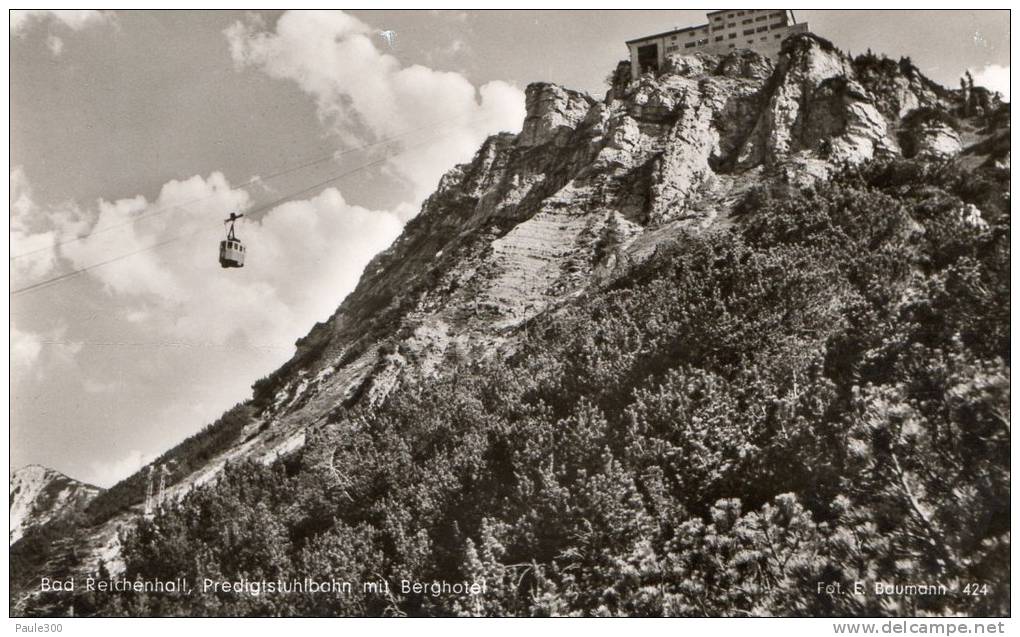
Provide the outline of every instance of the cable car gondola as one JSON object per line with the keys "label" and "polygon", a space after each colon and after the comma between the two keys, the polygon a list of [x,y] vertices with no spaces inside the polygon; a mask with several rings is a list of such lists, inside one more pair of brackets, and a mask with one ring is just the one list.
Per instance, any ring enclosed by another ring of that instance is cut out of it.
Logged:
{"label": "cable car gondola", "polygon": [[219,262],[222,268],[239,268],[244,266],[245,248],[242,242],[236,237],[234,227],[236,221],[245,215],[239,214],[231,213],[230,217],[224,220],[224,223],[230,223],[226,239],[220,242],[219,253]]}

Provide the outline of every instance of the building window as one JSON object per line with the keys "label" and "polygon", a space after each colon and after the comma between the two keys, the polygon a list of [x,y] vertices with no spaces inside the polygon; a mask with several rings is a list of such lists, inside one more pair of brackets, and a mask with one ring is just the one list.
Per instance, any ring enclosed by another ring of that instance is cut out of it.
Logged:
{"label": "building window", "polygon": [[747,40],[747,44],[750,45],[754,44],[753,43],[753,40]]}
{"label": "building window", "polygon": [[726,15],[728,19],[732,19],[734,16],[733,12]]}
{"label": "building window", "polygon": [[754,33],[754,29],[746,29],[743,31],[743,35],[751,35]]}
{"label": "building window", "polygon": [[785,19],[786,16],[784,11],[779,11],[771,14],[771,17],[775,18],[784,19]]}
{"label": "building window", "polygon": [[753,20],[751,19],[746,19],[742,21],[742,24],[749,24],[753,22]]}
{"label": "building window", "polygon": [[729,39],[735,39],[737,36],[738,35],[734,32],[729,34]]}
{"label": "building window", "polygon": [[763,21],[767,19],[769,17],[765,15],[763,15],[755,18],[755,21]]}
{"label": "building window", "polygon": [[733,23],[729,23],[727,24],[727,28],[734,28],[736,27],[736,23],[735,22]]}
{"label": "building window", "polygon": [[767,35],[766,37],[762,37],[761,40],[762,41],[766,41],[767,39]]}
{"label": "building window", "polygon": [[776,40],[781,39],[782,35],[783,34],[776,34],[775,37]]}
{"label": "building window", "polygon": [[716,42],[719,42],[724,40],[724,37],[720,35],[721,36],[716,36],[715,39]]}
{"label": "building window", "polygon": [[743,16],[745,12],[744,11],[740,11],[735,15],[739,16]]}
{"label": "building window", "polygon": [[689,43],[685,43],[684,47],[687,48],[691,48],[695,47],[697,43],[695,42],[687,42]]}
{"label": "building window", "polygon": [[764,32],[768,30],[768,27],[766,26],[761,26],[763,27],[758,27],[756,30],[756,32]]}
{"label": "building window", "polygon": [[732,49],[736,48],[735,47],[735,44],[729,44],[729,48]]}

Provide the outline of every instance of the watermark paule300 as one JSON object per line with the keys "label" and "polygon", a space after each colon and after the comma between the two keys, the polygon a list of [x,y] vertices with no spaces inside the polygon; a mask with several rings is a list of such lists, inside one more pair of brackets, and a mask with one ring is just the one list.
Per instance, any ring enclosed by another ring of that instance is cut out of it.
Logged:
{"label": "watermark paule300", "polygon": [[63,624],[54,622],[42,623],[32,622],[28,623],[16,622],[14,625],[14,633],[19,634],[36,633],[34,634],[61,633],[63,630]]}

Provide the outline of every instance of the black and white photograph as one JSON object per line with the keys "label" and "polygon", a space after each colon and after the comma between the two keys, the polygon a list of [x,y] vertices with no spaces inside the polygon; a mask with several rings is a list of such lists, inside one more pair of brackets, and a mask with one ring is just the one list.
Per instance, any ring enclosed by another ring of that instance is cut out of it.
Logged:
{"label": "black and white photograph", "polygon": [[[467,8],[9,9],[9,633],[137,634],[158,624],[206,635],[201,618],[261,618],[277,632],[292,618],[468,618],[474,634],[519,618],[660,618],[649,627],[671,634],[763,630],[768,634],[1004,634],[1011,625],[1011,145],[1009,9],[679,9],[668,6],[521,9],[467,3]],[[513,629],[572,630],[572,623],[512,621]],[[314,629],[342,635],[343,621]],[[639,624],[595,624],[615,632]]]}

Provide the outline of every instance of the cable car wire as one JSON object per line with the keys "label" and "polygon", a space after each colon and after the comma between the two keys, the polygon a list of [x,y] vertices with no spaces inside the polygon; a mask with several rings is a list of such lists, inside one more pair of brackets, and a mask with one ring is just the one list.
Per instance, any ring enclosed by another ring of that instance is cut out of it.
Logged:
{"label": "cable car wire", "polygon": [[[289,174],[348,155],[398,140],[409,135],[441,125],[439,131],[458,123],[475,124],[492,117],[484,117],[460,122],[455,118],[434,122],[396,134],[369,144],[336,152],[263,176],[256,176],[230,189],[231,190],[241,190],[257,184]],[[176,210],[182,210],[191,205],[215,197],[219,192],[208,195],[134,216],[120,223],[93,230],[87,233],[11,256],[9,260],[13,261],[45,251],[84,240],[90,237],[128,226],[132,224],[155,216]]]}
{"label": "cable car wire", "polygon": [[[58,284],[100,267],[114,263],[147,251],[156,249],[203,232],[208,232],[211,228],[203,227],[194,231],[185,233],[107,260],[87,266],[32,284],[13,290],[10,296],[17,296]],[[416,144],[407,147],[398,152],[389,154],[350,170],[345,171],[320,182],[291,193],[283,197],[247,210],[245,214],[249,215],[270,209],[297,197],[315,190],[350,175],[383,163],[390,159],[407,153],[412,150],[423,147],[433,141],[440,139],[444,135],[436,135]]]}
{"label": "cable car wire", "polygon": [[[35,290],[50,286],[72,278],[89,271],[121,260],[149,250],[155,249],[176,241],[185,237],[183,236],[178,236],[131,252],[54,277],[37,283],[13,290],[11,295],[15,296]],[[185,236],[190,236],[198,233],[189,233]]]}
{"label": "cable car wire", "polygon": [[[181,340],[138,341],[84,340],[80,341],[72,340],[55,340],[51,339],[35,341],[42,346],[77,347],[85,346],[92,347],[135,348],[186,349],[225,349],[236,351],[236,346],[205,341]],[[248,350],[255,350],[267,352],[290,350],[293,346],[246,344],[244,348]]]}

